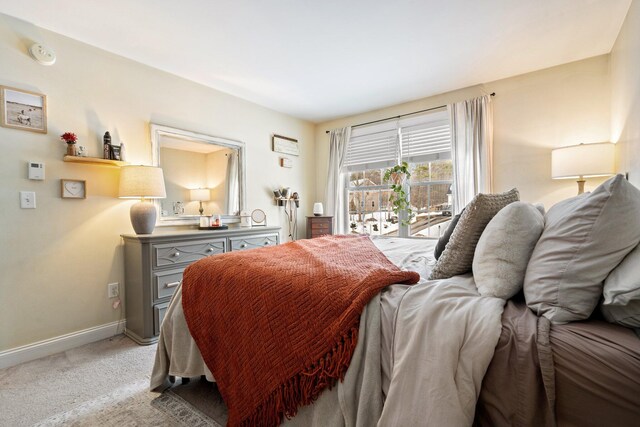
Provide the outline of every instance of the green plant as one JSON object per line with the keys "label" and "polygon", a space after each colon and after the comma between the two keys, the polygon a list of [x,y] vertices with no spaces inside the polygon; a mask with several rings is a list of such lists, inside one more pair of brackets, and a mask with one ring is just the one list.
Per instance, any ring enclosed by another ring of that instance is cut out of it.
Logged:
{"label": "green plant", "polygon": [[402,221],[402,225],[408,225],[413,217],[414,215],[408,200],[407,194],[404,188],[404,181],[411,176],[407,162],[402,162],[402,163],[394,166],[386,170],[383,178],[384,182],[391,182],[391,188],[393,192],[389,200],[392,204],[394,213],[400,216],[400,212],[405,211],[408,217]]}

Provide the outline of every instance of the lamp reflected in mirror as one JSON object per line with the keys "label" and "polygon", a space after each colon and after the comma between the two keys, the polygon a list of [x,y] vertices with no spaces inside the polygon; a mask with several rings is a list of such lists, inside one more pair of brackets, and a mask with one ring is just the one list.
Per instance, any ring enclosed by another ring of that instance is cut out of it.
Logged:
{"label": "lamp reflected in mirror", "polygon": [[210,194],[210,190],[207,188],[200,188],[196,189],[190,189],[190,195],[191,201],[199,201],[199,212],[202,217],[204,210],[202,202],[210,201],[211,199]]}

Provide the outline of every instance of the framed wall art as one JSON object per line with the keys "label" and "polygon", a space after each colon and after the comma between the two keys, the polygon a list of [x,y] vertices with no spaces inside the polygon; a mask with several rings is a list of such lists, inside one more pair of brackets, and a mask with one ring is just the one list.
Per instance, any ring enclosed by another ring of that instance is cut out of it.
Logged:
{"label": "framed wall art", "polygon": [[24,130],[41,133],[47,133],[46,95],[10,87],[0,86],[0,125],[4,127]]}
{"label": "framed wall art", "polygon": [[61,179],[61,197],[67,199],[86,199],[86,181],[82,180]]}
{"label": "framed wall art", "polygon": [[297,156],[299,155],[299,150],[298,141],[295,139],[279,135],[274,134],[272,137],[272,148],[274,152],[277,152]]}

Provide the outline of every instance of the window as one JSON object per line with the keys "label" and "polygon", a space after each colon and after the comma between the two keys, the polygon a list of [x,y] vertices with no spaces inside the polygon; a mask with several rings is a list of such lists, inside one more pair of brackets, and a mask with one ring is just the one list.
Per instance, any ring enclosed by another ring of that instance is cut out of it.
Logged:
{"label": "window", "polygon": [[[438,237],[447,227],[453,210],[452,201],[452,187],[453,169],[451,159],[451,136],[448,112],[444,109],[404,118],[396,122],[385,122],[354,128],[349,144],[345,168],[349,205],[349,224],[352,233],[393,236]],[[403,217],[399,218],[393,211],[389,200],[392,194],[389,185],[382,180],[385,169],[393,166],[400,161],[406,161],[410,166],[411,177],[407,185],[407,190],[414,215],[408,226],[402,224]]]}

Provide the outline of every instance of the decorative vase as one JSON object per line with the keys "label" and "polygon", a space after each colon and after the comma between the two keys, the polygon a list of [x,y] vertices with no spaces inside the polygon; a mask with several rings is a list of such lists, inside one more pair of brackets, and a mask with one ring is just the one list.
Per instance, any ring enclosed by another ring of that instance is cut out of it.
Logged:
{"label": "decorative vase", "polygon": [[77,154],[76,146],[75,143],[67,143],[67,155],[72,156],[76,156]]}

